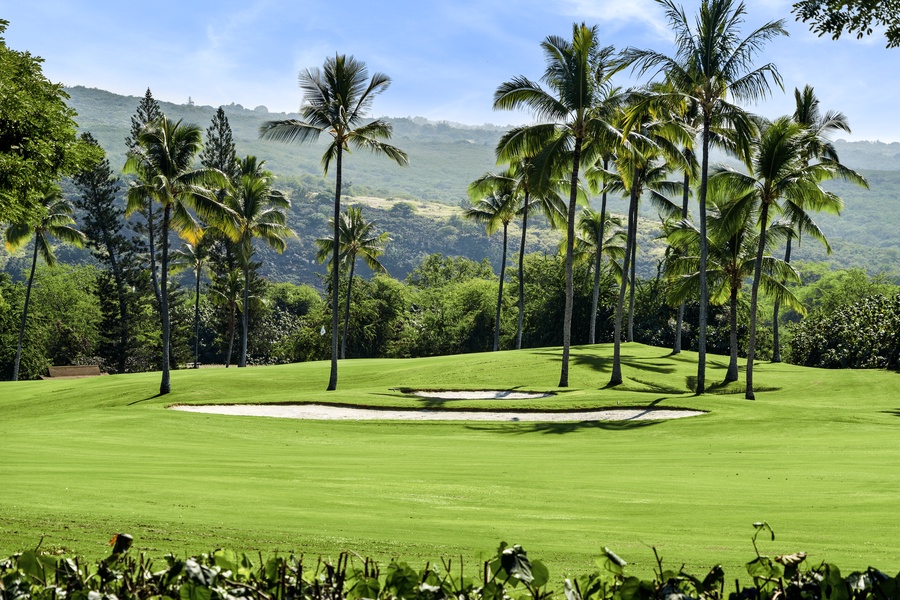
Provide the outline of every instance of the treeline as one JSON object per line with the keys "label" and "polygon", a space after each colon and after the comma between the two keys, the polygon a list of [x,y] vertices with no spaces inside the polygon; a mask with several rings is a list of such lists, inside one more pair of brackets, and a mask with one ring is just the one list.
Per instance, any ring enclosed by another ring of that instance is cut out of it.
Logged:
{"label": "treeline", "polygon": [[[415,357],[491,350],[499,280],[488,262],[435,254],[428,256],[402,281],[383,274],[354,278],[346,350],[347,358]],[[803,320],[793,310],[782,316],[787,327],[785,361],[823,367],[896,367],[898,344],[893,333],[900,322],[899,288],[879,278],[870,278],[862,270],[834,271],[819,263],[798,266],[808,284],[795,290],[809,313]],[[110,275],[98,266],[38,266],[24,343],[20,379],[44,376],[49,365],[99,364],[104,372],[119,373],[121,361],[117,301]],[[321,288],[273,281],[256,279],[249,307],[248,364],[257,365],[328,359],[330,355],[330,307]],[[565,285],[565,265],[561,256],[530,253],[525,258],[525,312],[522,347],[560,346]],[[233,318],[222,293],[205,282],[199,297],[199,360],[202,365],[237,364],[237,346],[229,353],[231,322],[239,329],[242,315],[238,306]],[[665,303],[665,279],[657,277],[637,280],[633,340],[666,348],[674,344],[677,310]],[[128,294],[133,305],[130,342],[125,351],[125,372],[159,370],[161,339],[152,297],[135,289]],[[10,377],[25,289],[24,282],[14,283],[8,275],[0,275],[0,371],[4,380]],[[196,297],[192,286],[174,284],[172,296],[172,364],[188,368],[195,358],[193,318]],[[576,265],[573,344],[588,343],[593,273],[585,261]],[[598,343],[612,341],[616,275],[608,269],[602,273],[600,301],[596,322]],[[518,277],[511,267],[502,304],[500,349],[515,348]],[[708,344],[713,353],[727,354],[729,350],[728,312],[721,307],[712,313]],[[697,306],[688,304],[685,323],[685,349],[696,349]],[[739,308],[739,354],[746,356],[748,305],[744,301]],[[772,356],[772,332],[769,324],[760,330],[760,353],[765,360]],[[344,297],[348,280],[344,276],[340,293]],[[771,314],[771,305],[763,307],[763,317]]]}

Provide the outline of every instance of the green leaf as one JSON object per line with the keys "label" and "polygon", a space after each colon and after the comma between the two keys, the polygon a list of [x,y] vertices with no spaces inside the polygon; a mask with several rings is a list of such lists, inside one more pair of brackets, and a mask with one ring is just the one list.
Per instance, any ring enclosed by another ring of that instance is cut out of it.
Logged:
{"label": "green leaf", "polygon": [[[386,569],[384,588],[394,596],[401,598],[413,596],[422,578],[406,563],[397,563],[392,561]],[[440,588],[436,586],[433,586],[436,593]]]}
{"label": "green leaf", "polygon": [[621,600],[639,600],[645,597],[642,588],[641,581],[636,577],[631,576],[625,579],[619,589]]}
{"label": "green leaf", "polygon": [[531,563],[531,572],[533,577],[532,584],[535,587],[542,587],[547,584],[550,578],[549,570],[541,560],[536,560]]}
{"label": "green leaf", "polygon": [[347,599],[350,600],[366,598],[373,599],[378,597],[380,590],[380,585],[378,579],[374,577],[359,576],[351,588],[347,592]]}
{"label": "green leaf", "polygon": [[213,559],[213,563],[224,571],[228,571],[237,572],[237,564],[238,560],[235,552],[231,550],[226,550],[220,549],[215,551],[212,557]]}
{"label": "green leaf", "polygon": [[212,593],[210,588],[190,582],[184,584],[180,587],[179,594],[180,600],[211,600]]}
{"label": "green leaf", "polygon": [[18,568],[27,576],[31,579],[42,583],[46,583],[48,569],[52,572],[56,571],[57,561],[52,557],[38,554],[30,550],[22,553],[18,560]]}
{"label": "green leaf", "polygon": [[524,583],[531,583],[534,579],[532,572],[532,565],[526,553],[522,547],[518,545],[504,549],[501,554],[500,559],[503,570],[515,579]]}
{"label": "green leaf", "polygon": [[765,556],[761,556],[747,563],[747,571],[752,577],[769,578],[776,578],[782,576],[782,568],[770,558]]}

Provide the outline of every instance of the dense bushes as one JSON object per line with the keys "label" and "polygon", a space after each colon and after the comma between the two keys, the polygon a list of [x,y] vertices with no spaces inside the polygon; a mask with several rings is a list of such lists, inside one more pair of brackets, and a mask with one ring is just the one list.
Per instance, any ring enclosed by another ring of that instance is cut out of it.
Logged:
{"label": "dense bushes", "polygon": [[800,365],[831,368],[897,368],[900,364],[900,338],[897,334],[900,330],[900,295],[893,296],[873,295],[847,306],[840,306],[829,312],[821,311],[810,315],[793,327],[790,349],[790,361]]}
{"label": "dense bushes", "polygon": [[27,551],[0,562],[0,599],[17,600],[64,598],[71,600],[134,600],[148,598],[180,598],[184,600],[229,600],[243,598],[271,600],[355,600],[365,598],[380,600],[547,600],[554,598],[569,600],[749,600],[890,600],[900,597],[900,575],[893,577],[873,568],[843,576],[835,565],[806,566],[804,553],[771,557],[758,555],[746,567],[751,582],[743,588],[737,578],[728,580],[721,565],[700,576],[666,568],[658,555],[654,577],[643,579],[625,574],[626,563],[608,548],[596,562],[598,569],[592,573],[560,581],[551,579],[550,572],[541,561],[530,559],[523,548],[501,543],[494,558],[484,562],[479,572],[468,574],[450,558],[435,561],[418,570],[395,559],[386,565],[345,552],[334,562],[278,555],[254,564],[250,557],[223,550],[183,560],[168,554],[160,569],[142,555],[138,560],[124,553],[121,542],[126,536],[116,536],[118,551],[92,568],[80,560]]}

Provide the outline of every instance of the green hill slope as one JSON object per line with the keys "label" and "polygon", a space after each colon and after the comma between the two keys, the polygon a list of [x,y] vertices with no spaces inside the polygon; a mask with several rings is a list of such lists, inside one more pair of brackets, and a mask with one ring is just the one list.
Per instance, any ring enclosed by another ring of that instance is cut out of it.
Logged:
{"label": "green hill slope", "polygon": [[[410,166],[403,169],[381,158],[356,151],[345,163],[344,187],[347,204],[368,204],[367,217],[393,236],[384,261],[392,275],[402,279],[426,254],[438,252],[481,260],[487,256],[498,269],[501,252],[499,235],[487,240],[481,228],[459,218],[458,205],[466,200],[466,186],[475,178],[494,167],[493,149],[504,128],[491,126],[463,127],[416,118],[388,119],[394,124],[394,143],[410,153]],[[819,217],[834,250],[829,256],[817,242],[803,241],[794,251],[794,260],[828,261],[836,268],[862,267],[871,273],[883,273],[900,282],[900,201],[900,144],[837,141],[836,148],[846,164],[863,172],[870,179],[870,191],[839,183],[827,186],[844,197],[846,207],[841,217],[823,216]],[[333,178],[323,178],[319,162],[323,145],[305,146],[287,145],[257,140],[258,127],[264,120],[285,118],[290,115],[269,113],[262,107],[252,110],[233,104],[225,107],[240,154],[254,154],[265,160],[290,193],[293,204],[290,224],[299,234],[282,257],[262,249],[263,274],[272,279],[318,284],[323,268],[315,263],[315,239],[327,234]],[[107,151],[114,169],[124,164],[125,140],[139,98],[121,96],[100,90],[77,87],[67,89],[82,129],[91,131]],[[646,278],[656,274],[656,262],[664,254],[654,215],[645,211],[640,235],[639,274]],[[164,103],[160,103],[166,114],[208,127],[215,108]],[[560,237],[536,218],[528,251],[555,252]],[[0,267],[18,274],[25,260],[11,260],[0,249]],[[64,249],[62,260],[87,261],[86,253]],[[399,200],[410,202],[417,210],[391,212],[391,207]],[[614,198],[610,209],[623,215],[625,203]],[[512,229],[510,251],[517,251],[519,231]],[[391,202],[370,201],[374,197]]]}

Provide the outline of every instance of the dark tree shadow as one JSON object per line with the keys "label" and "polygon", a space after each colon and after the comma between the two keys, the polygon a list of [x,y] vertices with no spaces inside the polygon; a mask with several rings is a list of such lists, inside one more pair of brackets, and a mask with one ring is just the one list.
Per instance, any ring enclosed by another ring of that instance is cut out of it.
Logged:
{"label": "dark tree shadow", "polygon": [[163,394],[156,393],[155,395],[128,403],[127,406],[132,406],[141,403],[160,398],[164,396]]}
{"label": "dark tree shadow", "polygon": [[896,417],[900,417],[900,408],[889,410],[883,411],[879,411],[883,414],[888,414]]}
{"label": "dark tree shadow", "polygon": [[628,431],[653,426],[661,423],[663,421],[650,421],[646,420],[640,421],[595,421],[565,422],[517,423],[506,423],[490,425],[467,425],[468,430],[511,435],[540,434],[554,434],[558,435],[574,433],[579,431],[590,430],[615,431]]}

